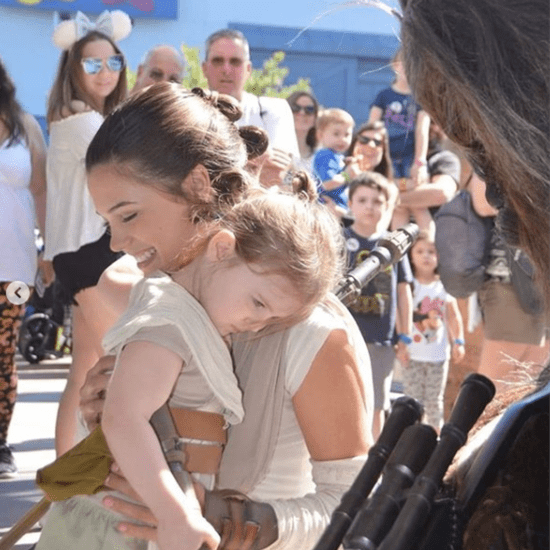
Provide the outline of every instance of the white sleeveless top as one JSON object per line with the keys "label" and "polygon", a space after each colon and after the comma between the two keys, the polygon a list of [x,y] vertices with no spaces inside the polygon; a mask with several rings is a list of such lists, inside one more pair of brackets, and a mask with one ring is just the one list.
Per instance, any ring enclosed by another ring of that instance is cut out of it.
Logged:
{"label": "white sleeveless top", "polygon": [[33,286],[37,267],[37,253],[34,234],[35,222],[35,212],[33,198],[29,188],[32,173],[31,154],[29,149],[24,141],[20,141],[7,148],[8,139],[0,147],[0,281],[9,281],[18,280]]}
{"label": "white sleeveless top", "polygon": [[50,124],[50,141],[47,159],[47,194],[45,259],[50,260],[59,254],[78,250],[81,246],[97,241],[105,231],[103,220],[96,212],[93,202],[87,188],[87,179],[85,167],[85,156],[90,143],[103,121],[102,115],[95,111],[76,114]]}

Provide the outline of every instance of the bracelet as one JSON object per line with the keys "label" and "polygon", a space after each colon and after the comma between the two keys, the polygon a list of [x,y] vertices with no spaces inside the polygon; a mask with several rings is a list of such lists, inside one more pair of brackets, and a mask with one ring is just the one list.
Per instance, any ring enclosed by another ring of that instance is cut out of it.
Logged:
{"label": "bracelet", "polygon": [[455,346],[456,345],[459,345],[464,346],[465,344],[465,343],[464,339],[458,338],[457,337],[454,341]]}
{"label": "bracelet", "polygon": [[425,166],[428,163],[425,160],[415,159],[414,162],[415,165],[419,167]]}
{"label": "bracelet", "polygon": [[343,177],[346,183],[350,183],[351,179],[350,175],[344,170],[342,170],[341,174]]}
{"label": "bracelet", "polygon": [[398,340],[402,341],[403,342],[407,345],[409,345],[413,343],[412,338],[408,335],[403,333],[399,333],[401,334],[398,334]]}

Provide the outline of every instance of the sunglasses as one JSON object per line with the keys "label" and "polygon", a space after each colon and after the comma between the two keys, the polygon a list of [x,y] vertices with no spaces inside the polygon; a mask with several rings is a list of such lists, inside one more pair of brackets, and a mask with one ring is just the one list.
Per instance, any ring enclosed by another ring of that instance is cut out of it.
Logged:
{"label": "sunglasses", "polygon": [[357,137],[357,141],[362,144],[370,144],[372,143],[374,147],[379,147],[383,144],[383,140],[377,139],[371,137],[360,135]]}
{"label": "sunglasses", "polygon": [[315,107],[312,105],[305,106],[301,106],[296,104],[292,105],[291,104],[291,109],[294,114],[297,114],[303,111],[305,115],[313,115],[315,112]]}
{"label": "sunglasses", "polygon": [[89,75],[94,75],[99,73],[105,64],[108,70],[115,72],[120,72],[124,67],[124,57],[120,54],[116,54],[109,57],[105,60],[98,58],[87,57],[82,59],[81,62],[84,72]]}

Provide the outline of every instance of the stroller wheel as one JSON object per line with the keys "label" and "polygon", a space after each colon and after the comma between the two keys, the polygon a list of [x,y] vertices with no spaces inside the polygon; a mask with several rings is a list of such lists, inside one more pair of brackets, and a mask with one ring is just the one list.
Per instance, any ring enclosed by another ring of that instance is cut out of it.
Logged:
{"label": "stroller wheel", "polygon": [[35,364],[43,360],[50,351],[54,349],[57,326],[57,324],[50,319],[48,315],[41,313],[35,313],[26,318],[21,325],[18,344],[19,350],[25,359],[30,363]]}
{"label": "stroller wheel", "polygon": [[32,338],[27,344],[24,350],[20,350],[23,356],[30,364],[37,364],[45,358],[45,352],[43,348],[43,343],[42,339],[38,338]]}

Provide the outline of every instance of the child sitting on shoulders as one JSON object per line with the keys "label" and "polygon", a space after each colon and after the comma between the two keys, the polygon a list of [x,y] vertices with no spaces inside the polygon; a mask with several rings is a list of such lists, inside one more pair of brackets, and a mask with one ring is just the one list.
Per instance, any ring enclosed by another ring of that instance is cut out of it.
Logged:
{"label": "child sitting on shoulders", "polygon": [[322,201],[329,204],[335,212],[340,217],[347,213],[348,205],[347,188],[350,182],[358,173],[352,167],[346,165],[345,153],[349,148],[351,143],[353,130],[355,124],[351,115],[342,109],[336,108],[331,108],[323,111],[319,114],[317,121],[317,137],[321,147],[315,154],[313,161],[313,170],[320,183],[318,189]]}

